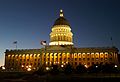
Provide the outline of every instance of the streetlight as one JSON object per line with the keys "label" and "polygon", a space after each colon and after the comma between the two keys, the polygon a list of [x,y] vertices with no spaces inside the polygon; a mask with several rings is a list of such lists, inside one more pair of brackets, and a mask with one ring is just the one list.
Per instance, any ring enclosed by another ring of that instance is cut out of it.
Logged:
{"label": "streetlight", "polygon": [[113,67],[117,68],[119,66],[116,65]]}
{"label": "streetlight", "polygon": [[95,67],[98,68],[97,64]]}
{"label": "streetlight", "polygon": [[85,64],[84,66],[87,68],[89,67]]}
{"label": "streetlight", "polygon": [[61,65],[62,69],[64,66],[65,65]]}
{"label": "streetlight", "polygon": [[47,72],[49,69],[49,67],[46,67]]}
{"label": "streetlight", "polygon": [[5,70],[5,68],[6,67],[2,66],[2,70]]}
{"label": "streetlight", "polygon": [[31,68],[28,68],[27,71],[31,71]]}

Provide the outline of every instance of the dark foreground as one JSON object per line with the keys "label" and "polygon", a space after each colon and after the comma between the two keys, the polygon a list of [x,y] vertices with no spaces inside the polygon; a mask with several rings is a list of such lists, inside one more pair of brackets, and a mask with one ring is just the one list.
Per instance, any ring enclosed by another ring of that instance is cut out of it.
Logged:
{"label": "dark foreground", "polygon": [[53,75],[49,74],[40,76],[40,75],[27,74],[23,73],[0,73],[0,82],[85,82],[83,81],[88,82],[88,81],[91,82],[106,82],[111,81],[109,82],[119,81],[120,79],[120,74],[90,74],[86,73],[82,74],[73,74],[67,75],[60,73],[62,74]]}

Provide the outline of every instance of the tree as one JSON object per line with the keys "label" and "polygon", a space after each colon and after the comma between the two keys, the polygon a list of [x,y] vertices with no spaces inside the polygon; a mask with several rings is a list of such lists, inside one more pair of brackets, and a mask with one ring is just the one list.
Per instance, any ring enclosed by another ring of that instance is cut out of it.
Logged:
{"label": "tree", "polygon": [[52,65],[52,69],[50,71],[51,74],[58,74],[59,72],[58,65]]}
{"label": "tree", "polygon": [[45,69],[42,65],[37,71],[33,72],[33,74],[42,75],[46,74],[45,73],[44,69],[45,71]]}
{"label": "tree", "polygon": [[70,74],[74,71],[73,70],[72,66],[68,63],[65,67],[64,72],[66,74]]}
{"label": "tree", "polygon": [[88,68],[89,73],[96,73],[101,71],[102,65],[100,64],[94,64]]}
{"label": "tree", "polygon": [[87,71],[84,65],[80,64],[76,67],[75,72],[78,73],[85,73]]}

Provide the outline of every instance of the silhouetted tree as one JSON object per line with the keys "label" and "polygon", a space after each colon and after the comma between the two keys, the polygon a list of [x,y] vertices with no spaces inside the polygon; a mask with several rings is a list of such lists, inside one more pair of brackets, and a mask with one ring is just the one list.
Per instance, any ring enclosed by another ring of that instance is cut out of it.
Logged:
{"label": "silhouetted tree", "polygon": [[91,73],[96,73],[101,72],[102,68],[101,70],[102,66],[101,64],[94,64],[88,68],[88,72]]}
{"label": "silhouetted tree", "polygon": [[99,72],[106,73],[118,73],[119,72],[119,68],[114,66],[116,65],[112,63],[108,64],[108,63],[103,64],[105,65],[99,64],[94,64],[88,68],[89,73],[95,73]]}
{"label": "silhouetted tree", "polygon": [[113,73],[118,72],[118,70],[116,66],[115,68],[115,64],[112,63],[110,64],[107,63],[103,65],[102,70],[103,73]]}
{"label": "silhouetted tree", "polygon": [[58,65],[52,65],[51,68],[50,73],[53,74],[58,74],[59,72]]}
{"label": "silhouetted tree", "polygon": [[87,72],[87,70],[84,65],[80,64],[76,67],[75,72],[78,73],[83,73]]}
{"label": "silhouetted tree", "polygon": [[46,74],[45,73],[45,69],[42,65],[37,71],[33,72],[33,74],[42,75]]}
{"label": "silhouetted tree", "polygon": [[71,74],[73,72],[73,68],[69,63],[65,66],[64,73],[67,74]]}

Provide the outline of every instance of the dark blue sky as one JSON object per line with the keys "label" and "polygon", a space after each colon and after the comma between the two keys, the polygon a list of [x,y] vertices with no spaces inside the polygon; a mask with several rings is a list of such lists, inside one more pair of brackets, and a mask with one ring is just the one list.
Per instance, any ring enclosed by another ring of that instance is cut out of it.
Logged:
{"label": "dark blue sky", "polygon": [[[40,41],[42,40],[46,40],[48,44],[49,42],[49,33],[51,32],[51,28],[54,23],[54,22],[59,16],[59,10],[63,8],[65,18],[68,20],[71,26],[73,34],[74,34],[74,42],[75,46],[82,47],[101,47],[112,46],[112,42],[113,40],[113,44],[120,50],[120,1],[118,0],[0,0],[0,65],[4,65],[4,53],[6,49],[15,49],[15,45],[13,45],[13,42],[16,41],[18,42],[18,48],[22,49],[41,48]],[[112,36],[112,41],[110,39]]]}

